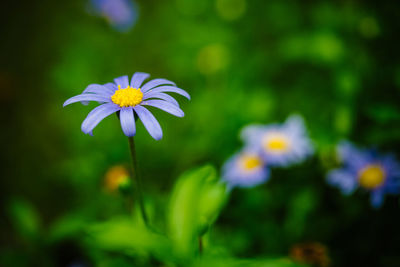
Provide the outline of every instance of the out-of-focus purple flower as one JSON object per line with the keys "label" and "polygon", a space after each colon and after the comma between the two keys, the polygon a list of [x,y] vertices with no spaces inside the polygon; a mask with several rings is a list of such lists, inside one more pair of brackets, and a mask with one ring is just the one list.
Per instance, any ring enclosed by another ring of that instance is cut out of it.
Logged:
{"label": "out-of-focus purple flower", "polygon": [[241,137],[249,148],[250,147],[258,151],[268,166],[287,166],[301,162],[313,153],[313,147],[311,141],[307,135],[306,129],[302,117],[298,115],[292,115],[282,124],[258,125],[250,125],[244,128],[241,133]]}
{"label": "out-of-focus purple flower", "polygon": [[338,154],[342,162],[343,168],[331,170],[327,175],[327,182],[332,185],[337,187],[341,190],[343,194],[347,195],[352,193],[359,187],[363,188],[371,193],[371,205],[376,208],[379,208],[383,203],[384,198],[386,194],[400,194],[400,166],[393,155],[380,155],[374,150],[368,150],[360,149],[347,142],[342,142],[338,147]]}
{"label": "out-of-focus purple flower", "polygon": [[93,9],[95,13],[106,18],[109,23],[117,30],[122,32],[130,30],[136,22],[138,18],[138,9],[136,3],[131,0],[91,0],[91,4]]}
{"label": "out-of-focus purple flower", "polygon": [[118,111],[122,129],[125,135],[129,137],[136,135],[135,119],[139,118],[142,122],[149,133],[154,139],[158,140],[162,138],[162,130],[159,123],[149,110],[144,106],[152,106],[167,112],[178,117],[183,117],[184,113],[180,108],[178,102],[165,92],[173,92],[184,96],[189,99],[191,98],[187,92],[177,87],[174,82],[164,79],[154,79],[149,81],[142,86],[143,83],[150,75],[146,73],[136,72],[129,83],[128,76],[122,76],[114,79],[114,83],[108,83],[103,85],[97,84],[91,84],[84,90],[82,94],[75,96],[65,101],[64,106],[77,102],[81,102],[85,104],[89,101],[96,101],[102,104],[91,111],[83,122],[81,128],[84,133],[92,135],[93,129],[106,117]]}
{"label": "out-of-focus purple flower", "polygon": [[257,185],[261,184],[265,182],[269,179],[269,171],[264,164],[262,158],[257,154],[251,151],[242,151],[230,157],[224,165],[222,169],[222,178],[227,184],[230,189],[237,186],[240,187],[253,187]]}

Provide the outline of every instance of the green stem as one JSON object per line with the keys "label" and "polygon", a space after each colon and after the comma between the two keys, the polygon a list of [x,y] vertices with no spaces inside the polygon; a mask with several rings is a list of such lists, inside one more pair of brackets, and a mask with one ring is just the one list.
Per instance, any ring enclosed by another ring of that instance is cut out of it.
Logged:
{"label": "green stem", "polygon": [[145,210],[143,198],[142,187],[141,181],[138,169],[134,139],[133,137],[128,137],[129,142],[129,146],[132,160],[132,179],[136,184],[135,189],[136,187],[136,192],[142,217],[143,220],[146,226],[148,226],[148,218]]}
{"label": "green stem", "polygon": [[203,241],[202,236],[199,236],[198,239],[199,252],[200,256],[203,252]]}

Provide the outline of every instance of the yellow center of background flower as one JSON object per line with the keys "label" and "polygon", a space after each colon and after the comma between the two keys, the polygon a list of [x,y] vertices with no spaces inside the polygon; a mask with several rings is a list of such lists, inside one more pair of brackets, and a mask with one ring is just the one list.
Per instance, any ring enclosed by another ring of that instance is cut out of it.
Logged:
{"label": "yellow center of background flower", "polygon": [[289,146],[287,139],[284,136],[277,134],[272,136],[267,136],[264,141],[264,148],[267,150],[277,152],[283,152],[287,150]]}
{"label": "yellow center of background flower", "polygon": [[385,173],[383,169],[380,165],[374,164],[372,164],[368,166],[359,171],[359,182],[362,187],[369,189],[373,189],[378,187],[382,185],[385,179]]}
{"label": "yellow center of background flower", "polygon": [[243,155],[240,159],[241,164],[243,168],[243,169],[248,170],[252,170],[261,166],[262,165],[262,161],[261,160],[258,156],[250,155]]}
{"label": "yellow center of background flower", "polygon": [[141,88],[133,88],[128,85],[128,87],[123,89],[122,90],[120,85],[118,85],[118,90],[116,90],[114,94],[111,98],[112,102],[120,106],[121,107],[133,107],[141,103],[143,98],[143,94],[140,89]]}

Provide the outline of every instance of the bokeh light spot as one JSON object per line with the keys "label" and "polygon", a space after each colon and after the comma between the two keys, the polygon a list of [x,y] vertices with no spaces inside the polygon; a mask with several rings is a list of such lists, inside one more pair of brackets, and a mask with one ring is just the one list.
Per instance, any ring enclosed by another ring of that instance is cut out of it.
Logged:
{"label": "bokeh light spot", "polygon": [[198,54],[197,61],[197,65],[200,72],[204,74],[213,74],[224,69],[227,65],[229,61],[229,54],[227,49],[224,45],[220,44],[213,44],[205,47],[200,50]]}
{"label": "bokeh light spot", "polygon": [[238,19],[243,16],[246,10],[246,0],[216,0],[216,7],[217,11],[221,18],[226,19],[224,20],[232,21]]}
{"label": "bokeh light spot", "polygon": [[367,38],[373,38],[379,35],[380,31],[380,29],[378,23],[375,18],[371,17],[366,17],[362,19],[361,18],[359,25],[359,30],[362,35]]}

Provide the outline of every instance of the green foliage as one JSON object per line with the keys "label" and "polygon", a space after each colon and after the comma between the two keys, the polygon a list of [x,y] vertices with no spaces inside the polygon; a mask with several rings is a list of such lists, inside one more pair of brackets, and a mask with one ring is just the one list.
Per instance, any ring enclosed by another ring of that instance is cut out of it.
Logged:
{"label": "green foliage", "polygon": [[[108,251],[134,258],[145,258],[149,259],[153,257],[163,262],[173,262],[177,263],[182,262],[192,261],[198,250],[198,238],[202,236],[215,221],[221,209],[225,203],[227,195],[224,184],[220,182],[213,167],[209,166],[206,166],[187,172],[178,179],[174,188],[169,205],[167,217],[168,221],[168,234],[164,235],[158,230],[152,227],[146,227],[140,219],[140,215],[137,207],[132,217],[125,216],[98,223],[94,223],[86,228],[86,243],[88,247],[93,248],[99,251]],[[65,230],[65,227],[58,226],[58,232]],[[68,223],[70,226],[75,224]]]}
{"label": "green foliage", "polygon": [[295,240],[299,238],[302,234],[306,226],[310,214],[314,209],[316,205],[316,197],[314,192],[310,189],[306,189],[299,192],[292,197],[290,204],[287,211],[288,212],[286,222],[284,226],[286,230],[288,235]]}
{"label": "green foliage", "polygon": [[87,217],[75,212],[76,213],[67,214],[57,220],[49,227],[48,232],[48,241],[53,243],[67,239],[71,238],[75,238],[83,233],[86,226],[89,221]]}
{"label": "green foliage", "polygon": [[168,223],[169,235],[173,241],[175,252],[184,257],[195,255],[198,250],[198,238],[202,236],[216,219],[221,209],[225,202],[227,195],[225,185],[220,182],[214,168],[210,166],[206,166],[190,171],[182,175],[178,180],[173,190],[169,205],[168,216]]}
{"label": "green foliage", "polygon": [[36,242],[40,238],[41,232],[41,225],[40,218],[36,210],[32,204],[22,199],[14,199],[10,201],[8,208],[9,208],[9,215],[15,229],[21,238],[24,238],[31,242]]}
{"label": "green foliage", "polygon": [[136,256],[149,257],[150,255],[154,255],[160,259],[167,261],[172,257],[171,252],[171,246],[168,239],[164,236],[156,233],[150,230],[143,225],[135,223],[130,217],[122,217],[118,218],[115,218],[108,221],[91,225],[87,230],[87,242],[91,247],[113,252],[120,253],[132,256]]}
{"label": "green foliage", "polygon": [[234,267],[291,267],[301,267],[301,266],[305,267],[305,265],[300,265],[295,263],[291,260],[287,258],[280,258],[258,259],[245,259],[223,258],[202,258],[193,264],[194,267],[210,267],[208,266],[217,267],[231,266]]}

